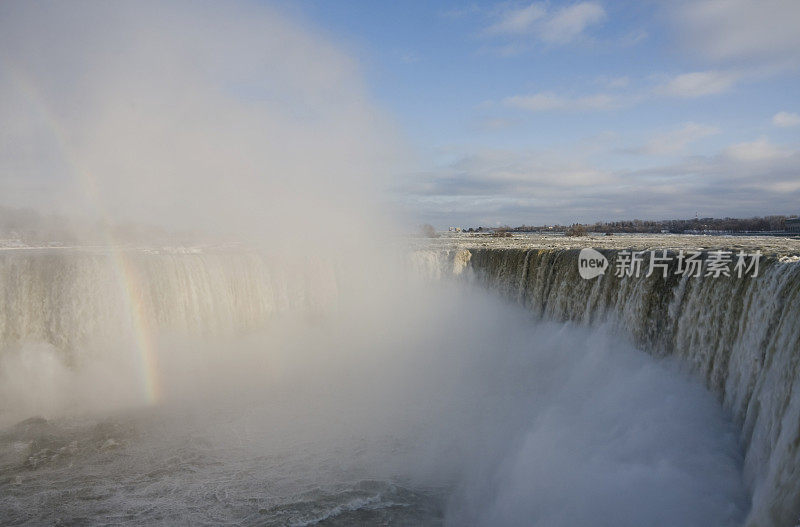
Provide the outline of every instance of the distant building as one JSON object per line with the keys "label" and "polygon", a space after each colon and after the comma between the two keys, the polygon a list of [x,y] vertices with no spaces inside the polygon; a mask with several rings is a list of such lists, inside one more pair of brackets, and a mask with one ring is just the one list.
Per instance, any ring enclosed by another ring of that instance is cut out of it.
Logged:
{"label": "distant building", "polygon": [[785,225],[786,231],[791,232],[795,232],[800,233],[800,218],[792,218],[785,220]]}

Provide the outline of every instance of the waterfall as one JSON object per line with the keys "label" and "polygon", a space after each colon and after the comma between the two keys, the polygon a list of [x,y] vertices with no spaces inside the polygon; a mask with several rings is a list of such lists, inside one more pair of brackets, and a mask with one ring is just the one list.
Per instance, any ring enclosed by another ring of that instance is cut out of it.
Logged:
{"label": "waterfall", "polygon": [[[746,525],[796,525],[800,511],[800,263],[773,258],[762,258],[758,277],[690,277],[676,274],[676,260],[672,258],[666,279],[660,274],[617,277],[612,269],[596,279],[584,280],[578,274],[578,250],[479,248],[459,251],[451,249],[438,252],[441,263],[427,267],[444,269],[466,260],[470,277],[529,309],[537,318],[590,325],[607,323],[632,340],[639,347],[657,356],[677,356],[706,381],[741,428],[741,439],[745,452],[745,477],[754,497]],[[421,260],[433,262],[436,251],[419,251]],[[608,260],[613,262],[619,251],[603,250]]]}
{"label": "waterfall", "polygon": [[[800,509],[800,263],[763,257],[757,277],[688,277],[676,274],[674,259],[665,278],[656,273],[649,277],[618,277],[610,270],[595,279],[581,279],[578,270],[578,250],[558,249],[445,248],[416,250],[406,262],[417,272],[436,280],[448,277],[479,282],[526,308],[537,318],[588,325],[609,325],[642,349],[658,357],[675,356],[690,367],[720,399],[740,429],[745,456],[745,477],[753,497],[747,525],[795,526]],[[321,258],[298,265],[275,262],[256,252],[209,251],[196,253],[67,249],[0,251],[0,351],[19,344],[40,343],[51,347],[70,361],[79,362],[88,343],[130,338],[138,323],[154,331],[203,336],[259,329],[284,312],[322,312],[337,303],[341,278],[329,259]],[[602,253],[612,262],[619,253],[606,249]]]}
{"label": "waterfall", "polygon": [[[112,338],[130,331],[133,323],[142,324],[153,330],[195,335],[218,334],[261,327],[274,315],[288,311],[324,309],[335,300],[337,283],[332,267],[320,261],[304,262],[303,266],[274,265],[260,254],[244,252],[179,253],[175,252],[158,253],[134,250],[112,252],[104,250],[27,250],[0,252],[0,345],[35,342],[51,345],[67,354],[76,353],[89,341],[101,338]],[[138,313],[144,320],[132,320]]]}

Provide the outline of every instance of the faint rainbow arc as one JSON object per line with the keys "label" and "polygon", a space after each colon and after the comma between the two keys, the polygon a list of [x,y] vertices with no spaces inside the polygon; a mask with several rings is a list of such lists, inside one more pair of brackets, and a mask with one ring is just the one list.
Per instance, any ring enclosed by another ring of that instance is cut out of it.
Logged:
{"label": "faint rainbow arc", "polygon": [[163,395],[160,372],[158,366],[158,353],[154,330],[151,326],[145,301],[143,284],[130,258],[115,239],[110,227],[110,217],[103,205],[98,190],[96,180],[90,171],[83,168],[69,143],[68,137],[58,118],[50,108],[32,82],[9,60],[0,53],[0,62],[20,92],[38,111],[42,120],[47,126],[55,141],[62,159],[85,193],[88,200],[94,207],[102,222],[102,234],[110,251],[117,281],[121,291],[125,310],[129,313],[135,340],[139,370],[145,400],[150,404],[158,403]]}

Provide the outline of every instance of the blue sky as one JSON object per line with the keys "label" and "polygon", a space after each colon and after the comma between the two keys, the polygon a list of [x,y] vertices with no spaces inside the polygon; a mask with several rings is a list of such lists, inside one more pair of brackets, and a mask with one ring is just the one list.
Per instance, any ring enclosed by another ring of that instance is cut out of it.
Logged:
{"label": "blue sky", "polygon": [[277,7],[329,38],[356,59],[373,99],[399,129],[409,151],[407,163],[386,168],[398,177],[392,193],[408,217],[441,225],[544,223],[642,218],[795,214],[800,212],[800,67],[800,3],[791,0],[662,2],[635,1],[434,3],[303,0],[277,3]]}
{"label": "blue sky", "polygon": [[[800,213],[800,0],[599,0],[480,2],[313,0],[243,0],[239,2],[0,2],[0,204],[56,212],[191,226],[215,223],[205,211],[222,209],[245,225],[294,221],[325,205],[339,212],[369,203],[397,213],[405,227],[430,222],[438,227],[567,223],[639,218],[740,217]],[[295,193],[294,200],[282,199],[283,208],[262,205],[279,193]],[[246,218],[246,211],[271,214],[270,220]],[[376,186],[386,191],[377,198],[367,196]]]}

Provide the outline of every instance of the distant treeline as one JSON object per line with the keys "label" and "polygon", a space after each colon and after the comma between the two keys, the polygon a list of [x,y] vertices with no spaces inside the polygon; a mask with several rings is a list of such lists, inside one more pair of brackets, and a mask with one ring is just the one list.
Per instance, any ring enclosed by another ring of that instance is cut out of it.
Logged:
{"label": "distant treeline", "polygon": [[489,231],[514,232],[566,232],[580,225],[590,232],[613,233],[659,233],[663,232],[676,233],[721,232],[739,233],[748,232],[780,232],[786,229],[786,221],[791,216],[774,215],[772,216],[745,218],[702,218],[667,220],[631,220],[608,222],[597,222],[592,224],[550,225],[535,226],[531,225],[523,225],[516,227],[505,226],[497,228],[482,227],[466,229],[467,232],[485,232]]}

